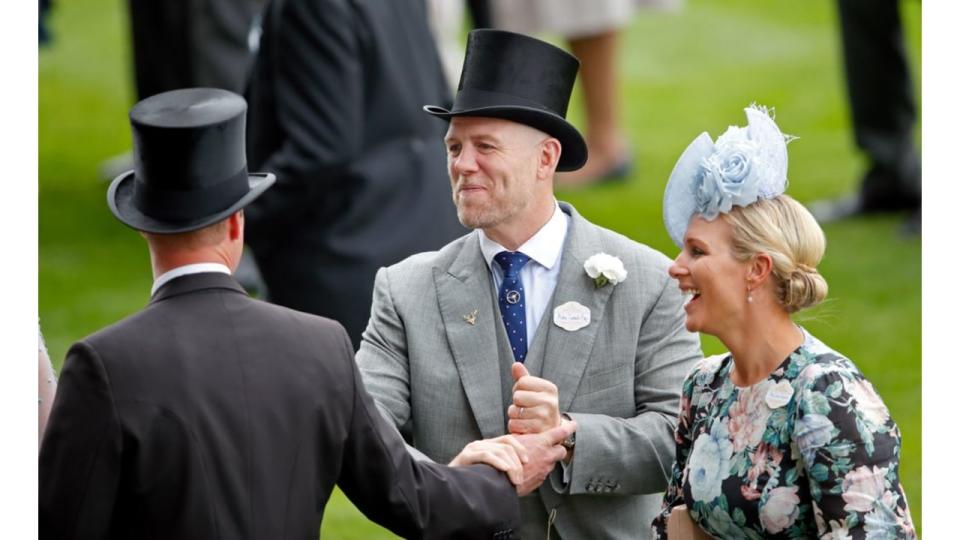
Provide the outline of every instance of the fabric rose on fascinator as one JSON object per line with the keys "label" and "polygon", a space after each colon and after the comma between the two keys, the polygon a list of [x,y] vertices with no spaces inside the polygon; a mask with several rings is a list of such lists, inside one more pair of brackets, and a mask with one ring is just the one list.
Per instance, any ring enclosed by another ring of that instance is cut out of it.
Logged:
{"label": "fabric rose on fascinator", "polygon": [[735,204],[743,206],[756,200],[759,187],[758,177],[758,169],[752,156],[757,155],[758,145],[747,137],[746,129],[732,126],[718,140],[715,152],[701,160],[701,181],[697,194],[697,205],[704,217],[709,220],[715,219],[720,212],[729,212]]}
{"label": "fabric rose on fascinator", "polygon": [[773,198],[785,191],[787,183],[787,159],[786,144],[794,138],[782,133],[765,107],[754,105],[745,109],[748,120],[747,127],[731,126],[714,142],[706,132],[697,137],[682,154],[672,172],[664,196],[664,221],[669,235],[677,246],[682,246],[684,234],[691,218],[698,213],[708,220],[713,220],[722,212],[730,212],[734,206],[746,206],[761,198]]}

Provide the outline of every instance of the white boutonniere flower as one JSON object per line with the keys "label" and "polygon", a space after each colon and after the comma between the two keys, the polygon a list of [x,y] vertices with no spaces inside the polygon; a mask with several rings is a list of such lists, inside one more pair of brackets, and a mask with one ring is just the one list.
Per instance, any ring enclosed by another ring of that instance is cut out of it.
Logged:
{"label": "white boutonniere flower", "polygon": [[625,280],[627,276],[627,272],[622,262],[618,257],[606,254],[601,252],[589,257],[584,264],[584,268],[588,276],[593,279],[597,288],[603,287],[609,283],[615,285],[619,284]]}

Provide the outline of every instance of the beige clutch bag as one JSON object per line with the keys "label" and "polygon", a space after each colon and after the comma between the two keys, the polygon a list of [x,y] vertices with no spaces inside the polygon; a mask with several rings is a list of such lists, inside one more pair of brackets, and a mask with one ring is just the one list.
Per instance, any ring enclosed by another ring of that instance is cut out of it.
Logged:
{"label": "beige clutch bag", "polygon": [[708,540],[712,538],[696,525],[684,504],[676,507],[672,510],[668,520],[667,529],[667,536],[669,540]]}

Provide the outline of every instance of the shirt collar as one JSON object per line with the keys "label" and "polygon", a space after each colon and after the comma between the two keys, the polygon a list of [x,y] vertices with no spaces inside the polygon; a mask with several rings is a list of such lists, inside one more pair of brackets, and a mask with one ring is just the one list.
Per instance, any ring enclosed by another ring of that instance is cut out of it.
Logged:
{"label": "shirt collar", "polygon": [[231,276],[231,270],[225,265],[218,263],[195,263],[181,266],[170,270],[157,277],[154,282],[151,291],[152,297],[163,285],[176,278],[187,275],[200,273],[215,272],[224,273]]}
{"label": "shirt collar", "polygon": [[[556,264],[561,255],[567,232],[569,219],[555,200],[555,210],[549,221],[517,250],[549,270]],[[495,256],[502,251],[509,251],[504,247],[487,237],[481,229],[477,229],[482,254],[489,266],[493,267]]]}

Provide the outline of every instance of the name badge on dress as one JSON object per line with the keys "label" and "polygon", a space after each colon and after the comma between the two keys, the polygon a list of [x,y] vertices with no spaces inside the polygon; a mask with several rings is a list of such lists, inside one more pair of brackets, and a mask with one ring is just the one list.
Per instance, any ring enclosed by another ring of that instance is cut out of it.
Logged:
{"label": "name badge on dress", "polygon": [[794,390],[790,383],[786,380],[782,380],[769,389],[765,397],[766,404],[772,409],[782,407],[788,404],[793,395]]}
{"label": "name badge on dress", "polygon": [[555,308],[553,315],[553,321],[555,325],[568,331],[575,331],[587,326],[590,324],[591,316],[589,308],[575,301],[569,301]]}

